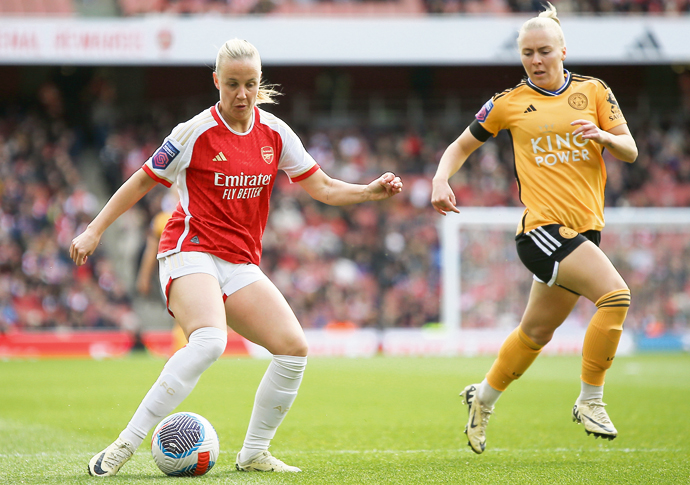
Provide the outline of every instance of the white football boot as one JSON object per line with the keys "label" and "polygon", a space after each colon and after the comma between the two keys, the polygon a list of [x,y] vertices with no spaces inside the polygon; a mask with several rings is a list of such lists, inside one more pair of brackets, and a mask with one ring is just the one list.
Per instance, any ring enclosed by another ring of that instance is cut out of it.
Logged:
{"label": "white football boot", "polygon": [[118,438],[115,442],[99,453],[94,456],[90,461],[88,465],[89,474],[93,476],[114,476],[119,470],[132,456],[136,450],[133,444],[127,441]]}
{"label": "white football boot", "polygon": [[493,411],[493,407],[483,406],[476,397],[480,384],[473,384],[466,387],[460,394],[464,402],[468,407],[469,416],[468,423],[465,428],[465,433],[468,438],[468,444],[475,453],[480,454],[485,450],[486,442],[486,429],[490,417]]}
{"label": "white football boot", "polygon": [[593,399],[586,401],[577,401],[573,407],[572,412],[572,417],[573,421],[583,425],[587,434],[594,434],[595,438],[601,437],[610,440],[617,438],[617,431],[604,408],[607,405],[600,399]]}
{"label": "white football boot", "polygon": [[241,464],[240,460],[240,453],[238,453],[236,461],[236,469],[240,471],[281,472],[301,472],[301,469],[293,466],[289,466],[280,460],[272,456],[270,452],[266,451],[262,451]]}

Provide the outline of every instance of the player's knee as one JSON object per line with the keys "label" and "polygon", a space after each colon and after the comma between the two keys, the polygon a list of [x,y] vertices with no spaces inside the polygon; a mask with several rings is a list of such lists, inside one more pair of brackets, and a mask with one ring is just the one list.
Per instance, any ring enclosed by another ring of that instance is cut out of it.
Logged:
{"label": "player's knee", "polygon": [[631,303],[631,293],[628,287],[624,286],[624,287],[610,291],[599,298],[594,304],[600,309],[619,309],[626,313]]}
{"label": "player's knee", "polygon": [[303,336],[293,338],[289,340],[282,342],[279,349],[275,352],[272,353],[275,355],[283,355],[305,357],[308,355],[308,344],[305,337]]}
{"label": "player's knee", "polygon": [[535,345],[540,348],[549,343],[553,336],[555,330],[552,325],[542,325],[533,324],[529,325],[521,325],[521,329],[527,340],[525,344],[534,349]]}
{"label": "player's knee", "polygon": [[539,327],[533,328],[528,336],[534,343],[540,346],[544,346],[550,342],[554,334],[554,330],[549,327]]}
{"label": "player's knee", "polygon": [[202,350],[201,354],[208,365],[216,361],[225,351],[227,344],[227,331],[212,327],[205,327],[195,331],[190,335],[189,344],[197,347]]}

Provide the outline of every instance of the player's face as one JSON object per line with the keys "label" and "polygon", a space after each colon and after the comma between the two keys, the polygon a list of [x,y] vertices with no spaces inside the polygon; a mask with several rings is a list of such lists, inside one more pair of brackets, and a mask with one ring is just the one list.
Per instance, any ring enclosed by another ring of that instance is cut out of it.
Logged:
{"label": "player's face", "polygon": [[533,29],[524,33],[520,47],[521,61],[528,76],[534,84],[542,88],[552,91],[558,90],[564,84],[563,69],[563,64],[566,54],[566,47],[562,46],[555,32],[550,29]]}
{"label": "player's face", "polygon": [[251,123],[253,110],[257,98],[261,77],[260,65],[258,60],[250,59],[242,59],[240,60],[227,60],[221,62],[217,72],[213,73],[214,83],[220,94],[220,114],[232,129],[243,133],[248,130]]}

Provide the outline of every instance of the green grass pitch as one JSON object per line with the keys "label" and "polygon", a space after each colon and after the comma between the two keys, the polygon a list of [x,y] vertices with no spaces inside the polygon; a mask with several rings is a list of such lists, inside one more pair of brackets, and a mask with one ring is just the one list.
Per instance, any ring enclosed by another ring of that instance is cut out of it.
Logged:
{"label": "green grass pitch", "polygon": [[[221,359],[204,374],[191,396],[177,409],[202,414],[214,424],[221,440],[221,453],[215,467],[204,477],[168,478],[152,462],[148,439],[116,477],[105,479],[109,483],[135,484],[158,483],[233,484],[237,483],[362,484],[583,484],[690,484],[690,354],[619,356],[608,376],[605,400],[620,437],[611,442],[587,436],[582,427],[571,422],[570,410],[579,390],[579,357],[540,357],[525,376],[503,395],[490,422],[486,452],[478,456],[470,451],[463,432],[467,414],[458,394],[466,384],[480,381],[493,360],[489,358],[398,358],[346,359],[311,358],[298,398],[270,447],[276,456],[303,469],[301,474],[242,473],[234,471],[234,460],[244,437],[255,391],[268,361],[247,359]],[[0,484],[87,484],[101,480],[87,475],[88,459],[116,438],[165,362],[142,354],[116,360],[52,360],[0,362]]]}

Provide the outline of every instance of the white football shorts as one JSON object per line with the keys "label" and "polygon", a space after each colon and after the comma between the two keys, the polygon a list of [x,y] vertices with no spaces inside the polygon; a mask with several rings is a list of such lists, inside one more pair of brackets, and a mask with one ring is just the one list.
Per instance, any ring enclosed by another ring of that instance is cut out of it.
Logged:
{"label": "white football shorts", "polygon": [[232,264],[208,253],[200,252],[179,252],[159,260],[159,275],[161,288],[165,296],[167,311],[172,315],[168,302],[170,286],[173,280],[186,275],[198,273],[204,273],[215,277],[218,281],[222,291],[224,300],[237,291],[254,282],[268,278],[258,266],[252,263]]}

